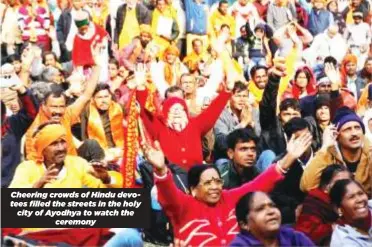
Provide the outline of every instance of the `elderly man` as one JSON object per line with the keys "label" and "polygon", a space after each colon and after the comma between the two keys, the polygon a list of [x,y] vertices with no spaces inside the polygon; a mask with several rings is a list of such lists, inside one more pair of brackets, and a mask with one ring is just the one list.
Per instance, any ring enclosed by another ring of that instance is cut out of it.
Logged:
{"label": "elderly man", "polygon": [[303,52],[303,57],[313,67],[324,62],[324,59],[328,56],[334,57],[339,64],[341,62],[347,51],[347,47],[346,43],[341,34],[338,33],[338,26],[333,24],[328,27],[328,28],[325,32],[320,34],[315,37],[310,47]]}
{"label": "elderly man", "polygon": [[92,188],[117,187],[121,187],[122,183],[120,174],[113,172],[107,172],[104,166],[97,163],[90,165],[83,159],[79,157],[67,155],[67,150],[68,146],[66,129],[61,124],[54,122],[49,122],[39,126],[33,137],[35,140],[35,145],[37,156],[37,160],[23,161],[17,168],[14,177],[9,187],[12,188],[77,188],[88,187]]}

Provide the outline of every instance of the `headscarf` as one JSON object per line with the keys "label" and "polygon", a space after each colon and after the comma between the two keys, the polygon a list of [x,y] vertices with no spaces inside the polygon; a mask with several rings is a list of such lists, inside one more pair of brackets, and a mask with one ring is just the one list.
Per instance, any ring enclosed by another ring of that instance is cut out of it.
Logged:
{"label": "headscarf", "polygon": [[341,64],[340,72],[341,74],[341,78],[342,86],[344,86],[345,87],[347,83],[347,76],[346,69],[346,65],[351,62],[355,64],[357,64],[357,57],[355,55],[351,54],[347,54],[344,58]]}
{"label": "headscarf", "polygon": [[[187,126],[189,117],[188,107],[187,106],[185,100],[182,99],[177,97],[173,97],[166,99],[163,104],[162,110],[164,119],[169,128],[170,128],[177,131],[181,131]],[[186,116],[186,118],[184,122],[180,123],[175,123],[170,120],[168,116],[170,108],[175,104],[179,104],[183,106]]]}
{"label": "headscarf", "polygon": [[[306,87],[306,91],[308,95],[311,95],[316,93],[316,80],[313,72],[312,69],[306,66],[299,67],[296,71],[295,75],[297,75],[302,72],[307,72],[310,74],[310,78],[309,79]],[[292,87],[289,94],[288,90],[283,96],[284,100],[286,98],[293,98],[298,99],[300,98],[301,90],[299,86],[298,87],[295,81],[296,79],[295,77],[294,79],[291,84],[292,84]]]}
{"label": "headscarf", "polygon": [[41,129],[39,133],[34,137],[35,139],[35,147],[37,155],[37,162],[39,163],[43,162],[44,159],[43,154],[44,149],[57,140],[61,138],[66,141],[67,141],[66,133],[65,128],[60,124],[54,123],[48,125]]}
{"label": "headscarf", "polygon": [[173,72],[172,65],[171,66],[168,62],[167,64],[166,58],[168,54],[172,54],[178,57],[179,55],[179,51],[177,47],[175,46],[169,46],[164,52],[163,59],[165,63],[164,72],[165,79],[168,84],[171,85],[172,85],[175,74],[174,76]]}

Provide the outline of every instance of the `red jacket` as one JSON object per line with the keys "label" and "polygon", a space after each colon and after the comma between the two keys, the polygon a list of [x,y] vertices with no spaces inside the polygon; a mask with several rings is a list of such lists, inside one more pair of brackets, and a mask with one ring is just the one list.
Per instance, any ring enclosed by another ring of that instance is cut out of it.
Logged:
{"label": "red jacket", "polygon": [[235,207],[238,200],[244,195],[249,192],[256,191],[261,191],[268,192],[272,190],[276,182],[282,179],[283,175],[278,173],[273,165],[252,181],[245,184],[237,188],[229,190],[223,190],[220,200],[215,206],[210,206],[178,190],[173,181],[172,175],[169,171],[163,179],[155,175],[155,181],[158,192],[158,199],[170,220],[174,228],[174,236],[182,241],[185,241],[185,246],[226,246],[239,233],[239,229],[235,214]]}
{"label": "red jacket", "polygon": [[77,34],[76,35],[74,39],[74,43],[72,53],[72,61],[74,66],[93,66],[94,64],[94,60],[91,51],[91,46],[98,36],[98,42],[101,42],[104,38],[108,37],[108,33],[102,28],[94,23],[95,30],[95,34],[89,39],[84,39]]}
{"label": "red jacket", "polygon": [[214,126],[216,121],[230,98],[231,93],[227,92],[221,92],[208,108],[203,111],[202,113],[195,117],[189,117],[189,122],[185,129],[179,132],[171,129],[167,126],[163,117],[155,114],[155,115],[144,109],[147,96],[147,90],[143,91],[137,91],[137,98],[141,106],[141,117],[146,128],[154,140],[158,140],[165,155],[169,161],[182,167],[188,170],[192,166],[196,164],[202,164],[203,160],[202,149],[202,145],[201,141],[203,136]]}
{"label": "red jacket", "polygon": [[338,218],[338,216],[334,211],[330,201],[329,195],[319,189],[312,189],[308,194],[303,203],[302,212],[296,224],[295,229],[304,233],[316,244],[321,246],[328,245],[333,231],[332,224],[335,223]]}

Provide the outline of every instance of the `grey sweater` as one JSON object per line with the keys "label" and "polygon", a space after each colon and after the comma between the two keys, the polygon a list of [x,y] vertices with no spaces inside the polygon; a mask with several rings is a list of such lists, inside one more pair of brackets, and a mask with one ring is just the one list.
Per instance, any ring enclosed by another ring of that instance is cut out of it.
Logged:
{"label": "grey sweater", "polygon": [[[221,155],[221,157],[216,157],[218,158],[226,157],[227,145],[226,139],[228,134],[236,129],[242,128],[241,127],[238,120],[232,113],[230,109],[226,107],[220,116],[216,123],[214,128],[215,142],[215,153],[217,156]],[[259,118],[259,110],[254,107],[252,112],[255,132],[257,136],[260,136],[261,130]]]}
{"label": "grey sweater", "polygon": [[280,7],[278,6],[274,3],[273,3],[269,5],[267,15],[267,22],[269,26],[275,30],[276,30],[292,21],[296,19],[296,10],[294,5],[290,3],[289,3],[287,7]]}

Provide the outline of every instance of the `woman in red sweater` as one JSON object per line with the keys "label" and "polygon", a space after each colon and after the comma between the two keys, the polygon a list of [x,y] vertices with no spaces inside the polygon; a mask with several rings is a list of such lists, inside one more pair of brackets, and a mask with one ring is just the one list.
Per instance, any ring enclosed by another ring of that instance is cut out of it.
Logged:
{"label": "woman in red sweater", "polygon": [[226,246],[239,232],[238,224],[236,220],[235,211],[235,206],[240,197],[249,192],[256,191],[270,192],[278,180],[281,180],[294,161],[300,157],[311,144],[312,138],[311,134],[304,133],[296,138],[293,136],[287,145],[287,155],[252,181],[245,184],[238,188],[227,190],[222,190],[223,182],[217,168],[212,165],[197,165],[191,168],[188,173],[188,182],[191,195],[188,195],[178,190],[173,180],[172,175],[165,164],[164,154],[161,150],[159,142],[155,141],[155,148],[148,146],[144,146],[145,155],[154,168],[154,176],[157,189],[159,202],[169,218],[173,226],[175,238],[183,242],[184,246]]}
{"label": "woman in red sweater", "polygon": [[202,113],[195,117],[190,117],[186,103],[183,99],[176,97],[167,98],[162,105],[162,110],[160,115],[149,112],[145,107],[148,91],[144,88],[142,84],[137,87],[137,99],[141,107],[141,111],[140,115],[146,128],[154,140],[158,140],[163,150],[166,157],[170,162],[178,165],[187,170],[193,165],[203,163],[202,146],[201,139],[214,125],[231,96],[231,91],[235,84],[233,80],[229,80],[226,86],[226,90],[222,91]]}

